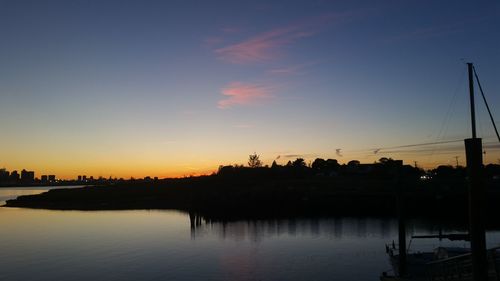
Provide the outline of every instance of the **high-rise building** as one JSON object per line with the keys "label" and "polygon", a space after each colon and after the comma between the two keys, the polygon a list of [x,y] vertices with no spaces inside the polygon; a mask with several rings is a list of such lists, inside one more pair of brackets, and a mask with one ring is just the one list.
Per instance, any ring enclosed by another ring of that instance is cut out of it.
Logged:
{"label": "high-rise building", "polygon": [[18,181],[20,180],[20,176],[18,172],[16,171],[18,170],[14,170],[14,171],[10,173],[10,180],[13,181]]}
{"label": "high-rise building", "polygon": [[41,182],[45,182],[44,183],[48,181],[48,176],[46,175],[42,175],[41,178]]}
{"label": "high-rise building", "polygon": [[78,181],[82,181],[82,176],[80,175],[78,175],[77,179]]}
{"label": "high-rise building", "polygon": [[21,172],[21,180],[25,182],[33,182],[35,179],[35,175],[34,171],[28,171],[24,169]]}
{"label": "high-rise building", "polygon": [[54,175],[48,175],[48,181],[51,182],[55,182],[56,180],[56,176]]}
{"label": "high-rise building", "polygon": [[0,169],[0,182],[7,181],[9,178],[9,173],[5,168],[1,168],[3,169]]}

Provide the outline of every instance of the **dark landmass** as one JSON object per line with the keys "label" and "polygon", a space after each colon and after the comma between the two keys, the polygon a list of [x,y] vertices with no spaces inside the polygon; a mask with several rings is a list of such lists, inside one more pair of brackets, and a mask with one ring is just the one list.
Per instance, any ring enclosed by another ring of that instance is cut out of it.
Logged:
{"label": "dark landmass", "polygon": [[3,188],[28,187],[51,187],[56,186],[60,187],[77,186],[91,185],[92,184],[73,181],[67,181],[63,182],[45,183],[20,183],[0,184],[0,189]]}
{"label": "dark landmass", "polygon": [[97,178],[99,179],[77,180],[68,180],[46,181],[42,181],[37,179],[33,180],[25,180],[27,181],[19,180],[14,180],[0,181],[0,188],[25,187],[35,187],[58,186],[62,186],[60,187],[69,186],[74,186],[97,185],[108,185],[118,183],[127,182],[123,179],[109,179]]}
{"label": "dark landmass", "polygon": [[[55,189],[39,195],[22,196],[14,200],[8,200],[6,206],[67,210],[106,210],[129,209],[174,209],[192,212],[211,218],[252,217],[273,217],[315,215],[383,215],[392,216],[396,214],[396,195],[399,189],[404,189],[405,199],[405,210],[409,216],[444,216],[467,219],[467,195],[465,182],[398,182],[383,180],[363,180],[322,178],[261,180],[247,178],[245,181],[226,179],[215,176],[193,178],[164,180],[150,183],[132,182],[110,186],[96,186],[71,189]],[[500,210],[500,190],[497,184],[490,183],[488,194],[488,214],[497,214]]]}
{"label": "dark landmass", "polygon": [[[335,175],[325,173],[303,165],[286,167],[282,166],[252,168],[227,166],[220,168],[217,175],[148,181],[128,181],[107,185],[100,185],[69,189],[54,189],[42,194],[21,196],[13,200],[8,200],[5,206],[67,210],[111,210],[134,209],[173,209],[185,211],[210,219],[272,218],[281,217],[345,215],[380,216],[397,216],[397,196],[403,194],[404,209],[406,214],[413,217],[440,217],[467,221],[467,184],[463,169],[445,169],[440,173],[436,173],[432,179],[422,179],[422,173],[417,169],[393,163],[384,163],[367,172],[363,170],[341,170],[340,165]],[[492,220],[500,211],[500,180],[491,177],[484,180],[487,189],[486,212]]]}

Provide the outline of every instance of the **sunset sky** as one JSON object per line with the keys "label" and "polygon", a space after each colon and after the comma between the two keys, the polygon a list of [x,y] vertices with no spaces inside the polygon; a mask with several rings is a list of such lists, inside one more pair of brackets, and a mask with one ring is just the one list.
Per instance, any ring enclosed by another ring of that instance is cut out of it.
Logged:
{"label": "sunset sky", "polygon": [[[61,178],[73,178],[82,174],[107,177],[180,176],[210,173],[222,164],[246,164],[249,154],[256,152],[267,165],[276,159],[281,165],[300,156],[310,161],[317,157],[338,159],[342,163],[355,159],[369,164],[385,156],[429,168],[442,164],[465,163],[462,139],[470,136],[466,62],[474,62],[496,121],[500,124],[500,1],[427,1],[423,0],[393,1],[124,1],[48,1],[0,0],[0,166],[11,170],[34,169],[38,177],[42,174],[55,174]],[[477,94],[478,134],[484,139],[485,163],[500,163],[500,148],[482,100]],[[440,145],[414,146],[407,145],[451,141]]]}

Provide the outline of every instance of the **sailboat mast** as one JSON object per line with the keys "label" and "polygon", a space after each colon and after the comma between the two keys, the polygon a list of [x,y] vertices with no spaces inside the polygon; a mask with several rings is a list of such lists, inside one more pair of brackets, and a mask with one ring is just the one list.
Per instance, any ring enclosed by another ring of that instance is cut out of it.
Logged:
{"label": "sailboat mast", "polygon": [[471,112],[470,110],[471,116],[472,134],[472,138],[476,140],[477,135],[476,134],[476,128],[475,113],[474,92],[473,68],[473,63],[467,63],[468,69],[469,90],[470,96],[470,104]]}
{"label": "sailboat mast", "polygon": [[476,136],[475,112],[474,103],[473,63],[467,63],[468,67],[471,114],[472,128],[472,138],[464,140],[465,144],[467,167],[469,179],[469,232],[471,240],[471,250],[473,278],[474,281],[483,281],[488,279],[487,255],[486,250],[485,227],[484,217],[485,215],[484,209],[485,201],[485,189],[482,180],[482,167],[483,163],[482,154],[482,139]]}

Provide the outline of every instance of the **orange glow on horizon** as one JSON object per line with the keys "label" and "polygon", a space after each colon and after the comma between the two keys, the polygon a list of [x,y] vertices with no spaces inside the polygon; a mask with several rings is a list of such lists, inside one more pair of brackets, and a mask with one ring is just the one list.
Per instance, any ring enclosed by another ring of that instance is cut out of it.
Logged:
{"label": "orange glow on horizon", "polygon": [[[148,162],[145,158],[138,162],[137,168],[129,164],[119,163],[110,160],[103,164],[99,165],[95,165],[89,164],[86,168],[82,164],[73,166],[68,164],[61,166],[53,164],[49,166],[45,166],[43,162],[24,166],[20,163],[15,166],[6,166],[7,170],[11,171],[16,170],[19,172],[23,169],[35,171],[35,175],[38,179],[42,175],[54,174],[59,179],[63,179],[67,180],[76,179],[78,175],[92,176],[95,178],[119,178],[128,179],[132,178],[140,179],[148,176],[153,178],[158,177],[159,179],[168,178],[179,178],[193,176],[209,175],[217,171],[220,165],[247,165],[247,157],[236,160],[216,161],[207,162],[199,161],[190,165],[186,164],[178,165],[169,165],[155,161]],[[404,164],[414,166],[416,161],[418,167],[426,170],[435,168],[440,165],[448,165],[455,166],[457,160],[454,155],[458,156],[458,165],[465,166],[465,156],[463,152],[459,154],[455,153],[431,156],[408,156],[392,154],[393,155],[375,154],[361,157],[333,156],[301,157],[298,154],[293,157],[284,156],[278,159],[272,158],[260,157],[264,165],[271,165],[275,159],[279,165],[286,165],[287,161],[292,161],[298,158],[304,158],[306,163],[311,163],[316,158],[333,159],[337,159],[340,164],[346,164],[351,160],[358,160],[362,163],[373,163],[384,157],[402,160]],[[484,155],[484,164],[497,164],[499,155],[497,151]]]}

